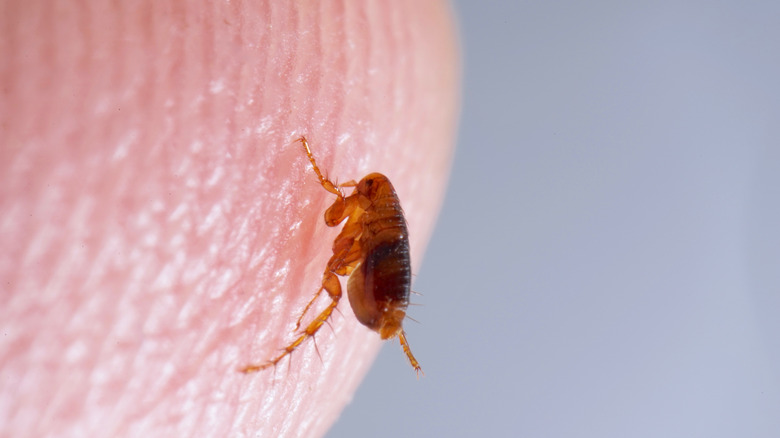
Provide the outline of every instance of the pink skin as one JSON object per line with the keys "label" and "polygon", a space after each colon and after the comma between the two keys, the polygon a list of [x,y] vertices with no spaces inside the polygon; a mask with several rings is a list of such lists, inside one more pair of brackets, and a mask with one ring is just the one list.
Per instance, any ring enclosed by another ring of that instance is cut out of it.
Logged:
{"label": "pink skin", "polygon": [[[325,227],[322,214],[335,197],[320,187],[296,137],[306,134],[322,169],[343,182],[377,170],[391,178],[406,210],[416,271],[442,200],[451,157],[457,111],[458,61],[451,12],[446,1],[345,2],[334,9],[312,2],[187,2],[79,2],[61,7],[46,1],[5,1],[0,16],[0,330],[0,436],[321,436],[333,423],[363,377],[381,345],[379,336],[356,322],[347,300],[315,339],[321,358],[310,340],[273,369],[246,376],[237,368],[270,358],[292,340],[296,318],[318,287],[337,229]],[[416,378],[396,341],[398,372]],[[415,349],[413,332],[409,340],[424,369],[426,352]],[[308,319],[329,300],[323,297]]]}

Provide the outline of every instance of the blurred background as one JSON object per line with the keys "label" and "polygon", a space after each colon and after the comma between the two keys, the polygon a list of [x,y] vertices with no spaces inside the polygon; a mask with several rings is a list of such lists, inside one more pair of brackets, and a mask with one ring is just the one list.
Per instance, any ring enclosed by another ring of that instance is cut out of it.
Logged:
{"label": "blurred background", "polygon": [[775,437],[780,436],[780,112],[780,2],[521,2],[456,0],[464,57],[463,111],[450,188],[438,225],[413,288],[423,293],[410,315],[421,322],[406,324],[410,341],[427,374],[417,381],[396,343],[387,343],[363,384],[327,437]]}

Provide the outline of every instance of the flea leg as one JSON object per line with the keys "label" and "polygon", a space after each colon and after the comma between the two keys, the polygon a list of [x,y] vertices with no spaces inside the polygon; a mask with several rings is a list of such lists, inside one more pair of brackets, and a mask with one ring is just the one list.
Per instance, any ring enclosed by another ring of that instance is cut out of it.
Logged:
{"label": "flea leg", "polygon": [[[289,355],[308,338],[315,336],[324,323],[328,321],[342,296],[341,284],[336,273],[352,269],[360,262],[360,252],[350,251],[353,247],[356,236],[360,235],[361,227],[349,226],[354,220],[350,220],[334,243],[334,252],[323,275],[321,287],[306,307],[297,324],[299,326],[303,317],[318,296],[325,290],[331,298],[331,303],[311,322],[307,326],[297,338],[285,348],[283,352],[274,358],[262,364],[253,364],[243,367],[240,371],[246,373],[256,372],[275,365],[285,357]],[[356,218],[354,222],[359,222]]]}
{"label": "flea leg", "polygon": [[339,186],[325,176],[324,176],[316,162],[310,149],[306,138],[302,135],[297,141],[301,142],[305,150],[307,156],[312,165],[314,170],[318,177],[323,188],[332,193],[337,195],[341,201],[344,197],[342,192],[339,190]]}
{"label": "flea leg", "polygon": [[407,341],[404,330],[399,332],[399,340],[404,352],[406,355],[412,366],[415,370],[417,374],[418,378],[422,371],[419,363],[413,355],[410,347]]}
{"label": "flea leg", "polygon": [[332,301],[303,331],[295,340],[286,347],[283,352],[274,358],[262,364],[252,364],[244,367],[240,371],[244,373],[253,373],[274,366],[285,357],[289,355],[308,338],[315,336],[325,322],[327,322],[333,311],[337,306],[342,294],[341,286],[338,277],[333,271],[341,269],[343,265],[350,264],[357,264],[359,260],[354,260],[347,262],[342,259],[341,263],[337,266],[329,267],[323,275],[322,285],[317,294],[318,296],[323,289],[327,291]]}
{"label": "flea leg", "polygon": [[[335,240],[332,248],[333,254],[328,263],[324,277],[330,272],[339,275],[346,275],[351,269],[345,261],[355,261],[360,255],[359,251],[356,252],[354,248],[357,244],[357,237],[362,233],[362,225],[359,221],[350,219]],[[310,300],[297,320],[295,330],[299,329],[303,318],[319,296],[324,288],[324,280],[323,285],[315,294],[314,297]],[[357,201],[351,196],[346,199],[348,205]],[[343,221],[343,218],[338,221]]]}
{"label": "flea leg", "polygon": [[321,288],[327,290],[333,301],[305,328],[301,335],[286,347],[283,352],[274,358],[262,364],[253,364],[243,367],[240,371],[244,373],[252,373],[274,366],[285,357],[289,355],[308,338],[314,336],[325,322],[329,319],[333,311],[337,306],[342,293],[340,283],[337,276],[331,273],[326,273],[323,279],[323,284]]}

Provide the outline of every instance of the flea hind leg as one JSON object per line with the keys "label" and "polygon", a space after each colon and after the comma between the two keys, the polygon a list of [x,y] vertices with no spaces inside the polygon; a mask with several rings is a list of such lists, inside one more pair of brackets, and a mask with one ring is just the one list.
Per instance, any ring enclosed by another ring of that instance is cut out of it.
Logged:
{"label": "flea hind leg", "polygon": [[[304,310],[304,315],[311,306],[314,300],[325,290],[332,300],[325,309],[306,326],[302,333],[277,356],[262,364],[251,364],[241,369],[242,373],[253,373],[274,366],[280,361],[294,351],[308,338],[313,337],[330,318],[342,295],[341,285],[337,273],[353,269],[360,261],[359,254],[351,250],[355,236],[345,236],[343,231],[339,237],[343,243],[339,244],[339,238],[333,247],[341,249],[338,253],[334,253],[323,275],[321,287]],[[298,321],[303,318],[303,313]]]}
{"label": "flea hind leg", "polygon": [[[351,269],[349,265],[353,263],[360,255],[355,249],[357,245],[357,239],[362,231],[362,224],[358,221],[350,218],[340,233],[334,241],[333,248],[333,254],[329,261],[323,277],[323,284],[306,306],[296,322],[296,331],[300,328],[301,322],[308,311],[325,288],[325,278],[329,273],[333,273],[337,275],[345,275],[345,272]],[[346,199],[346,204],[357,204],[357,199],[351,196]],[[354,209],[350,206],[343,214],[347,215]],[[337,218],[338,222],[344,221],[343,218]]]}
{"label": "flea hind leg", "polygon": [[323,289],[327,290],[332,299],[331,303],[314,319],[294,341],[285,347],[282,353],[262,364],[251,364],[244,367],[239,371],[246,373],[252,373],[274,366],[285,357],[289,355],[299,347],[307,338],[312,337],[318,332],[321,327],[330,317],[333,311],[337,306],[342,293],[340,283],[337,276],[331,273],[326,273],[321,290],[317,292],[317,296]]}

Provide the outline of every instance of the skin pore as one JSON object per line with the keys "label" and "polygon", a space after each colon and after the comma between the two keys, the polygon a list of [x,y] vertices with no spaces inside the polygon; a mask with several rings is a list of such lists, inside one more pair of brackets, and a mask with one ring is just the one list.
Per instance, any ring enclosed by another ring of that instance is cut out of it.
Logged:
{"label": "skin pore", "polygon": [[[392,180],[408,219],[413,270],[417,270],[444,194],[457,121],[459,64],[452,13],[446,1],[409,1],[328,5],[313,2],[131,3],[79,2],[53,7],[49,2],[10,0],[0,17],[2,103],[0,110],[0,360],[0,436],[322,436],[334,422],[370,366],[381,343],[378,335],[357,322],[345,299],[318,337],[273,369],[245,376],[237,371],[243,365],[268,359],[289,341],[298,315],[317,289],[338,230],[325,226],[322,214],[334,198],[322,189],[295,139],[306,135],[323,171],[336,181],[358,180],[371,171],[382,172]],[[399,371],[414,375],[399,350]]]}

